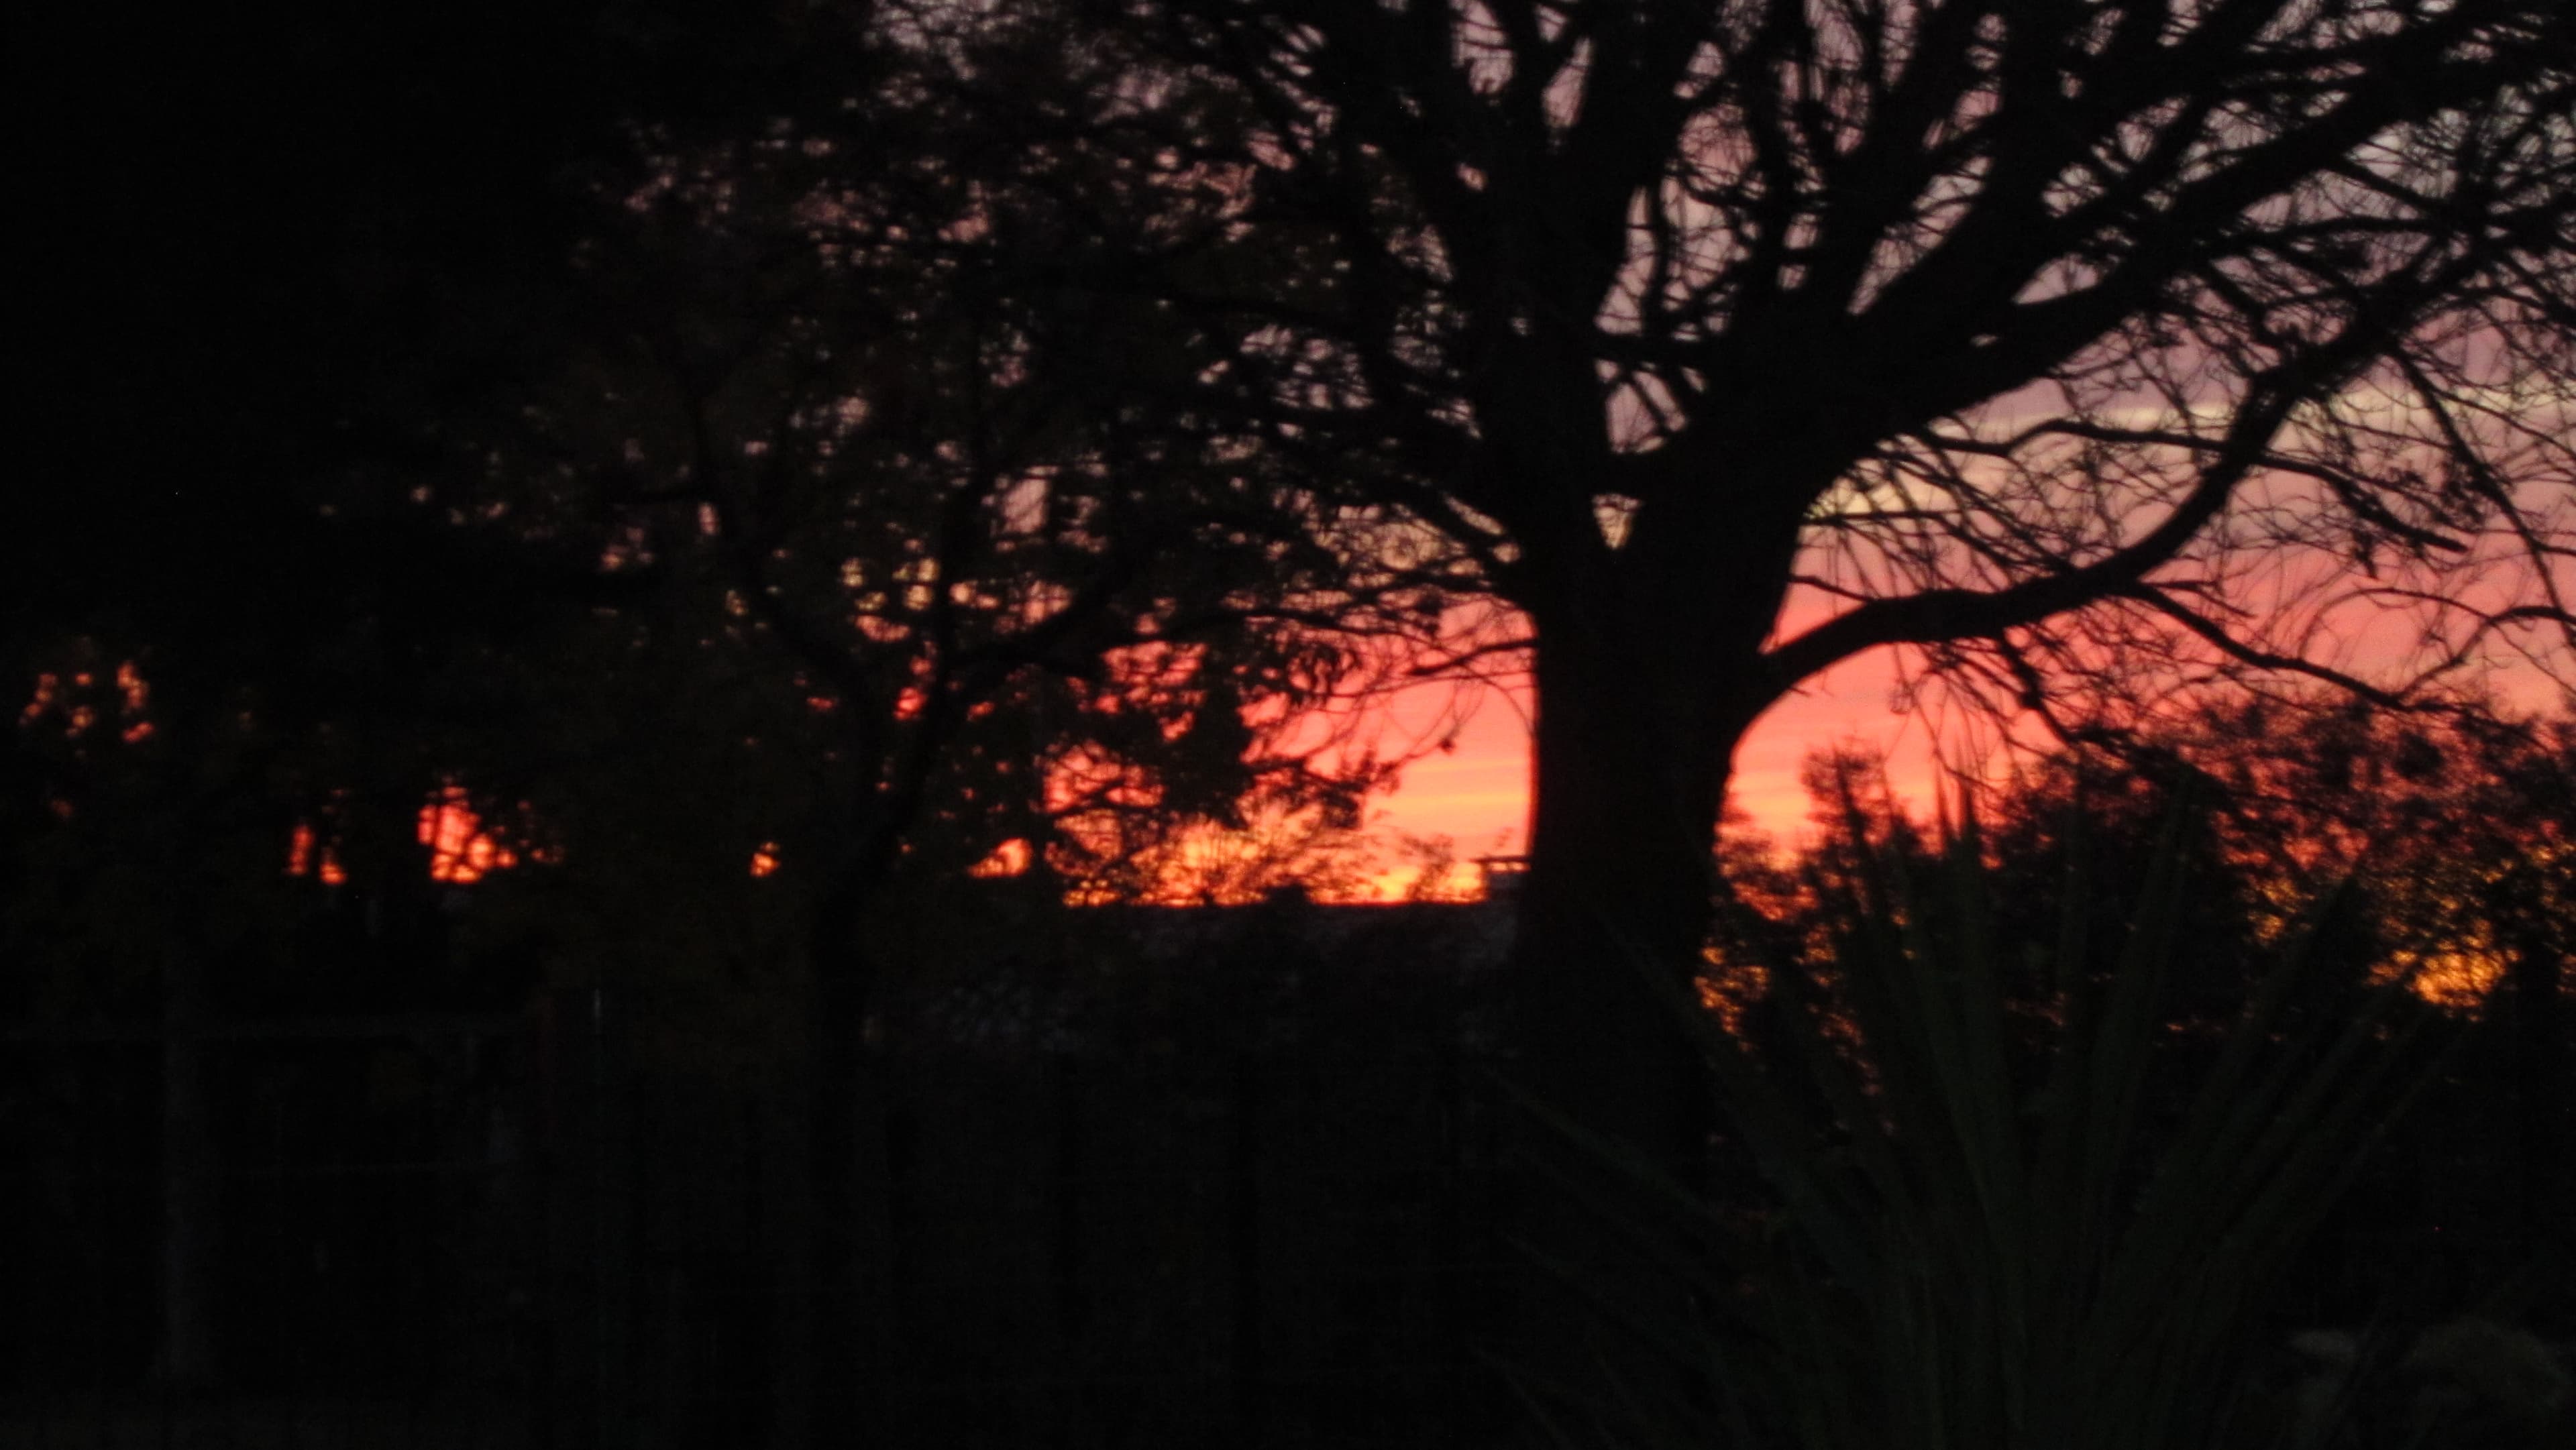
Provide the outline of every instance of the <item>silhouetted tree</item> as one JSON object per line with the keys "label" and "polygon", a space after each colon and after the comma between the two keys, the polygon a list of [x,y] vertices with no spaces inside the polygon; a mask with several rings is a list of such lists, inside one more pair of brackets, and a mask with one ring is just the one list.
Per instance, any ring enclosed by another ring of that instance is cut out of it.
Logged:
{"label": "silhouetted tree", "polygon": [[[1240,139],[1173,125],[1173,153],[1228,177],[1237,204],[1097,279],[1189,309],[1228,351],[1190,393],[1472,556],[1531,626],[1537,796],[1521,936],[1532,1083],[1587,1123],[1658,1148],[1677,1171],[1697,1152],[1686,1061],[1604,944],[1604,927],[1675,972],[1695,964],[1709,906],[1709,849],[1736,741],[1773,701],[1840,659],[1910,645],[1957,680],[2062,712],[2051,676],[2088,674],[2113,646],[2161,650],[2184,673],[2305,670],[2393,694],[2417,677],[2407,666],[2361,678],[2299,647],[2374,602],[2429,610],[2423,667],[2565,635],[2572,622],[2551,568],[2563,555],[2571,216],[2576,216],[2576,21],[2557,3],[2131,3],[1283,5],[1172,0],[1078,7],[1136,70],[1123,95],[1219,83],[1251,116]],[[1208,237],[1243,228],[1292,238],[1303,266],[1232,276],[1195,266]],[[2525,561],[2518,585],[2445,593],[2446,568],[2499,553]],[[2102,701],[2113,717],[2158,698]]]}
{"label": "silhouetted tree", "polygon": [[[2565,964],[2570,953],[2569,761],[2565,720],[2382,714],[2347,698],[2295,695],[2220,704],[2139,739],[2074,747],[2037,761],[1976,798],[1993,907],[1984,929],[2004,967],[2056,950],[2071,879],[2086,881],[2078,921],[2099,961],[2134,918],[2145,863],[2162,852],[2188,876],[2176,928],[2190,948],[2171,963],[2168,1033],[2155,1075],[2157,1104],[2176,1108],[2209,1065],[2209,1048],[2244,1007],[2271,944],[2306,931],[2311,970],[2290,1020],[2336,1022],[2352,1016],[2373,984],[2410,975],[2421,1014],[2449,1018],[2463,1042],[2373,1164],[2375,1191],[2356,1195],[2312,1249],[2311,1313],[2371,1314],[2410,1294],[2482,1292],[2510,1270],[2563,1262],[2570,1189],[2555,1145],[2568,1131]],[[1793,860],[1742,862],[1729,875],[1759,915],[1727,940],[1726,965],[1792,963],[1829,982],[1835,967],[1818,944],[1853,885],[1853,836],[1866,834],[1882,860],[1926,876],[1924,856],[1868,761],[1827,755],[1811,771],[1823,837]],[[2047,1040],[2065,984],[2024,975],[2007,980],[2007,1000],[2033,1045]],[[2434,1283],[2359,1246],[2418,1240],[2448,1244],[2450,1284]],[[1950,946],[1956,927],[1935,912],[1922,924],[1936,943]],[[1736,995],[1766,1000],[1759,977]]]}
{"label": "silhouetted tree", "polygon": [[2576,1123],[2576,1080],[2571,1080],[2568,967],[2576,942],[2576,725],[2564,716],[2519,719],[2501,709],[2484,718],[2386,717],[2328,699],[2213,709],[2192,728],[2175,731],[2175,743],[2221,783],[2219,829],[2259,907],[2275,920],[2334,879],[2349,878],[2360,939],[2350,943],[2357,970],[2417,973],[2424,996],[2475,1020],[2473,1046],[2452,1078],[2463,1092],[2448,1110],[2510,1127],[2498,1136],[2510,1185],[2495,1222],[2516,1255],[2562,1264],[2575,1249],[2563,1230],[2576,1195],[2557,1147]]}
{"label": "silhouetted tree", "polygon": [[[888,1074],[885,999],[910,965],[898,953],[948,882],[982,863],[1097,895],[1165,889],[1133,875],[1181,830],[1235,827],[1264,811],[1348,826],[1381,765],[1309,718],[1437,636],[1449,583],[1440,560],[1356,573],[1334,531],[1361,532],[1273,458],[1196,435],[1149,400],[1209,365],[1205,334],[1149,300],[1062,292],[1064,259],[1098,247],[1087,207],[1116,204],[1141,234],[1224,205],[1223,187],[1156,162],[1152,135],[1117,136],[1118,90],[1106,64],[1054,49],[1054,32],[999,29],[937,64],[898,28],[815,54],[811,35],[784,25],[766,37],[764,105],[742,112],[637,116],[630,148],[589,175],[593,228],[570,262],[580,312],[473,489],[521,517],[589,520],[614,571],[651,574],[660,592],[606,629],[593,665],[718,691],[669,727],[708,751],[694,769],[758,780],[770,823],[730,842],[794,925],[809,970],[813,1435],[862,1422],[860,1375],[893,1376],[903,1351],[885,1307],[909,1250],[882,1243],[865,1270],[866,1188],[894,1191],[913,1112]],[[941,76],[951,63],[1022,83],[1028,98],[1065,106],[1089,138],[1077,147],[965,128]]]}
{"label": "silhouetted tree", "polygon": [[448,769],[507,741],[508,689],[487,666],[495,654],[616,591],[598,588],[595,544],[530,538],[432,505],[428,482],[455,468],[465,419],[486,414],[532,328],[563,230],[558,168],[605,127],[632,67],[577,64],[601,37],[585,15],[488,7],[184,16],[135,30],[64,11],[20,28],[12,97],[31,142],[27,272],[59,306],[23,309],[29,455],[48,482],[17,496],[0,548],[0,678],[13,701],[7,753],[12,958],[51,983],[63,1011],[129,1010],[138,980],[159,1000],[166,1027],[162,1375],[187,1388],[221,1372],[211,1295],[216,1172],[199,1034],[204,1015],[284,976],[290,927],[316,907],[316,879],[286,873],[299,824],[392,934],[374,938],[389,954],[433,905],[415,818]]}

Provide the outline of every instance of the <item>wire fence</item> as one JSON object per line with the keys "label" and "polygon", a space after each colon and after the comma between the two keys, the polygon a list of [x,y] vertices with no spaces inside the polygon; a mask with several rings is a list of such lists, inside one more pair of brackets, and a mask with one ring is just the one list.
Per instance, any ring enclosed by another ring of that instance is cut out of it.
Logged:
{"label": "wire fence", "polygon": [[[713,1069],[657,1052],[646,1006],[595,991],[538,998],[523,1013],[217,1021],[198,1028],[211,1130],[212,1218],[182,1247],[172,1238],[166,1026],[22,1027],[5,1035],[6,1360],[0,1360],[0,1447],[346,1447],[350,1450],[676,1450],[855,1443],[1076,1450],[1117,1447],[1461,1447],[1493,1443],[1511,1408],[1478,1356],[1506,1290],[1501,1225],[1513,1187],[1486,1083],[1498,1066],[1471,1004],[1433,994],[1406,1007],[1368,998],[1289,1020],[1230,1012],[1227,1030],[925,1035],[878,1056],[865,1103],[858,1287],[830,1291],[816,1281],[804,1085],[792,1062]],[[2511,1113],[2471,1074],[2445,1081],[2403,1145],[2357,1185],[2357,1210],[2326,1229],[2291,1310],[2351,1323],[2409,1276],[2476,1288],[2509,1274],[2515,1246],[2492,1205],[2512,1199]],[[201,1258],[219,1374],[195,1386],[165,1374],[173,1252]],[[855,1364],[815,1364],[809,1327],[830,1292],[852,1293],[865,1344]],[[855,1380],[859,1427],[806,1424],[818,1375]]]}
{"label": "wire fence", "polygon": [[803,1099],[791,1071],[710,1076],[643,1061],[618,1001],[605,993],[541,1003],[524,1015],[219,1024],[203,1032],[217,1149],[210,1304],[221,1379],[184,1394],[157,1365],[167,1320],[159,1033],[131,1027],[17,1035],[33,1052],[15,1095],[40,1109],[9,1172],[8,1241],[26,1250],[0,1434],[8,1446],[680,1447],[838,1442],[799,1423],[813,1375],[855,1374],[873,1442],[1009,1446],[1465,1444],[1483,1421],[1470,1333],[1497,1276],[1494,1148],[1474,1090],[1482,1059],[1454,1042],[1383,1053],[1311,1044],[1222,1050],[950,1047],[885,1055],[866,1118],[862,1364],[813,1365],[804,1330],[823,1290],[811,1278]]}

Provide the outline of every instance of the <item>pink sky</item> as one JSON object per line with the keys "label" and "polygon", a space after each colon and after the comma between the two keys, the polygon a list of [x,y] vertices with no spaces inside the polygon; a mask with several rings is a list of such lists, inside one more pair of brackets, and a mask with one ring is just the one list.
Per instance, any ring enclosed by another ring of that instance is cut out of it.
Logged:
{"label": "pink sky", "polygon": [[[1810,753],[1850,742],[1886,752],[1897,801],[1917,815],[1929,813],[1939,775],[1929,726],[1919,714],[1900,714],[1891,708],[1899,657],[1885,648],[1865,653],[1814,678],[1763,716],[1737,752],[1730,799],[1783,845],[1795,845],[1807,836],[1809,803],[1799,777]],[[1382,835],[1448,836],[1461,860],[1523,849],[1529,784],[1526,700],[1493,688],[1457,735],[1454,751],[1430,755],[1406,767],[1398,789],[1376,807],[1371,823]],[[2509,705],[2538,713],[2570,706],[2563,689],[2536,665],[2505,663],[2489,676]],[[1425,729],[1449,698],[1446,686],[1426,686],[1413,699],[1400,698],[1392,711],[1399,728]],[[2362,659],[2395,654],[2402,642],[2386,639],[2357,641]],[[1380,889],[1399,890],[1410,877],[1402,871],[1380,877]]]}
{"label": "pink sky", "polygon": [[[1875,651],[1827,672],[1765,714],[1738,752],[1731,797],[1764,830],[1792,843],[1806,830],[1807,798],[1798,778],[1810,752],[1854,740],[1888,750],[1897,795],[1918,808],[1930,804],[1933,768],[1923,723],[1889,709],[1897,659],[1889,651]],[[1524,703],[1496,688],[1481,702],[1448,753],[1435,753],[1406,767],[1398,789],[1374,811],[1372,823],[1381,832],[1448,836],[1461,858],[1517,852],[1523,848],[1528,799],[1528,729]],[[1397,719],[1434,712],[1447,698],[1443,685],[1395,707]]]}

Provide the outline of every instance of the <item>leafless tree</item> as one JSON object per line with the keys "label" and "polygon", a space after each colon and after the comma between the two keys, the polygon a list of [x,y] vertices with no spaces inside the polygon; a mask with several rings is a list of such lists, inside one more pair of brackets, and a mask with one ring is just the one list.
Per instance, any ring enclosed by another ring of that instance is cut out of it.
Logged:
{"label": "leafless tree", "polygon": [[[1074,7],[1127,66],[1132,127],[1170,95],[1164,166],[1224,178],[1227,201],[1091,277],[1189,309],[1231,350],[1199,377],[1195,400],[1462,552],[1529,622],[1537,794],[1521,939],[1533,1081],[1587,1123],[1686,1160],[1695,1134],[1646,1003],[1606,940],[1693,971],[1710,901],[1710,847],[1736,743],[1770,704],[1842,659],[1900,645],[1956,683],[2082,728],[2132,720],[2181,679],[2289,671],[2393,702],[2469,665],[2520,654],[2568,679],[2576,511],[2576,12],[2555,0],[1724,0],[1695,4],[1511,0],[1104,0]],[[1266,236],[1262,266],[1223,266],[1226,245]],[[1213,92],[1237,107],[1232,130],[1198,123]]]}
{"label": "leafless tree", "polygon": [[[1092,7],[1103,39],[1171,88],[1225,87],[1249,119],[1197,148],[1176,128],[1165,163],[1229,178],[1230,200],[1123,275],[1201,316],[1232,348],[1202,379],[1202,401],[1310,458],[1340,458],[1348,486],[1475,559],[1490,590],[1525,613],[1539,709],[1529,952],[1564,954],[1607,919],[1677,962],[1693,959],[1730,750],[1764,709],[1820,671],[1867,650],[1914,645],[1956,680],[2057,709],[2120,648],[2189,672],[2296,671],[2397,700],[2466,665],[2519,654],[2567,677],[2576,468],[2576,15],[2543,0],[2203,0],[2199,3],[1821,0],[1685,5],[1169,1]],[[1203,264],[1220,236],[1269,234],[1291,266],[1231,271]]]}

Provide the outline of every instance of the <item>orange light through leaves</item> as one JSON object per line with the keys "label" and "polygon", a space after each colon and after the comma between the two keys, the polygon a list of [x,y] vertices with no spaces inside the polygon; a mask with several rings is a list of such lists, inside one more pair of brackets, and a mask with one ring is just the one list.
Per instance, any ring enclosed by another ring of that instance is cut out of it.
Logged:
{"label": "orange light through leaves", "polygon": [[968,868],[968,876],[980,879],[1006,878],[1020,875],[1028,869],[1032,861],[1030,844],[1025,839],[1013,838],[1003,842],[984,858]]}
{"label": "orange light through leaves", "polygon": [[493,871],[518,865],[517,854],[491,837],[470,807],[463,787],[450,785],[420,811],[417,839],[431,849],[431,879],[450,884],[471,884]]}
{"label": "orange light through leaves", "polygon": [[335,886],[346,882],[346,873],[335,852],[324,846],[317,851],[317,834],[311,823],[299,823],[295,828],[290,841],[287,874],[298,877],[315,875],[322,884]]}

